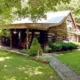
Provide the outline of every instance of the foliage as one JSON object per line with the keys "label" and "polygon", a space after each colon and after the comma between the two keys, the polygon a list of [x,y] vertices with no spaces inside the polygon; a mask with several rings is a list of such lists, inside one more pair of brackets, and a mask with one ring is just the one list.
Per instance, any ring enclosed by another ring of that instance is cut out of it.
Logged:
{"label": "foliage", "polygon": [[9,22],[14,20],[17,19],[21,19],[25,17],[30,17],[34,23],[35,22],[39,19],[42,18],[46,17],[45,16],[45,14],[44,13],[48,11],[52,11],[50,10],[54,11],[55,9],[55,7],[58,3],[63,2],[65,3],[71,1],[69,0],[37,0],[39,1],[35,0],[0,0],[0,21],[1,25],[3,23],[9,23]]}
{"label": "foliage", "polygon": [[37,49],[36,49],[32,48],[34,49],[30,49],[26,52],[30,55],[28,56],[37,56]]}
{"label": "foliage", "polygon": [[72,50],[77,48],[77,45],[72,43],[62,43],[62,50]]}
{"label": "foliage", "polygon": [[45,46],[44,48],[44,52],[51,52],[51,48],[49,46]]}
{"label": "foliage", "polygon": [[62,48],[61,43],[57,42],[53,42],[52,45],[50,42],[50,46],[52,50],[53,51],[60,51]]}
{"label": "foliage", "polygon": [[20,50],[21,53],[27,53],[27,50],[25,49]]}
{"label": "foliage", "polygon": [[52,51],[60,51],[63,50],[61,51],[70,50],[77,49],[78,45],[77,45],[73,43],[67,42],[69,43],[63,42],[52,42],[54,43],[50,43],[49,46],[51,47]]}
{"label": "foliage", "polygon": [[[71,0],[66,1],[68,0],[56,0],[58,1],[54,0],[37,0],[39,1],[35,0],[29,0],[26,2],[27,6],[26,6],[21,10],[25,9],[23,10],[28,12],[26,12],[27,14],[27,16],[29,16],[33,22],[35,22],[40,19],[42,18],[46,18],[45,13],[48,11],[54,11],[55,9],[55,5],[56,7],[57,3],[64,2],[65,3],[70,1]],[[24,0],[23,5],[25,2]],[[26,15],[25,13],[24,16],[25,15]]]}
{"label": "foliage", "polygon": [[62,3],[58,4],[57,3],[56,10],[71,10],[71,12],[72,12],[74,17],[77,22],[80,22],[80,14],[79,16],[80,12],[80,3],[79,5],[80,0],[71,0],[70,2],[65,4],[66,3],[60,2]]}
{"label": "foliage", "polygon": [[10,36],[9,30],[0,30],[0,35],[7,37],[11,37]]}
{"label": "foliage", "polygon": [[32,56],[38,56],[42,55],[43,51],[41,48],[40,44],[39,44],[37,39],[35,38],[34,38],[31,45],[30,49],[28,51],[29,55]]}
{"label": "foliage", "polygon": [[80,48],[80,42],[71,42],[79,46]]}
{"label": "foliage", "polygon": [[68,0],[56,0],[58,1],[54,0],[37,0],[39,1],[35,0],[29,0],[28,3],[29,6],[28,9],[29,12],[32,20],[34,21],[32,22],[36,22],[38,19],[42,18],[46,18],[45,14],[43,14],[47,12],[48,11],[52,11],[50,10],[54,11],[55,9],[56,4],[62,2],[60,1],[67,2],[70,0],[66,1]]}
{"label": "foliage", "polygon": [[[12,19],[14,19],[14,15],[13,14],[15,10],[14,9],[15,8],[16,10],[19,10],[20,9],[20,5],[21,5],[20,0],[0,0],[0,24],[8,23],[13,20]],[[16,14],[16,16],[18,15]],[[13,11],[14,10],[14,11]]]}

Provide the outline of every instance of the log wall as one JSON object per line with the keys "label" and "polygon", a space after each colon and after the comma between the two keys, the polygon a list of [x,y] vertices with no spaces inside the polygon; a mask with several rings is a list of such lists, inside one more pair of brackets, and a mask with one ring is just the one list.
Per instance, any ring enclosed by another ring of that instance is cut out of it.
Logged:
{"label": "log wall", "polygon": [[[54,40],[57,41],[61,41],[69,39],[68,38],[67,32],[68,34],[67,29],[66,20],[60,25],[51,27],[50,29],[49,27],[48,34],[48,39],[49,41],[53,40],[52,41]],[[51,37],[51,40],[50,39]]]}

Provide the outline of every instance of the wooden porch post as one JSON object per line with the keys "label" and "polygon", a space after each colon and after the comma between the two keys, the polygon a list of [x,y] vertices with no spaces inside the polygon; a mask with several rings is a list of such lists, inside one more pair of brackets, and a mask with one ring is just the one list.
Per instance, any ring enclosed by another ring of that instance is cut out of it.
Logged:
{"label": "wooden porch post", "polygon": [[26,33],[27,31],[26,36],[26,49],[28,50],[29,43],[28,39],[29,29],[27,29]]}
{"label": "wooden porch post", "polygon": [[2,40],[2,35],[0,35],[0,49],[2,45],[1,46],[2,42],[1,44]]}
{"label": "wooden porch post", "polygon": [[12,48],[12,31],[10,29],[10,48]]}
{"label": "wooden porch post", "polygon": [[77,42],[79,42],[79,36],[77,34]]}

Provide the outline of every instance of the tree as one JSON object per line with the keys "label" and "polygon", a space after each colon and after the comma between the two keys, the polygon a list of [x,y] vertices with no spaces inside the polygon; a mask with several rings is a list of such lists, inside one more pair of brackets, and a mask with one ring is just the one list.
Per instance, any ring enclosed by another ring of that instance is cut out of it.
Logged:
{"label": "tree", "polygon": [[[57,4],[57,6],[56,6],[56,10],[71,10],[71,12],[73,13],[73,17],[75,18],[76,22],[80,22],[80,4],[79,3],[80,0],[71,0],[70,3],[66,3],[66,4],[64,4],[62,1],[60,4]],[[64,6],[64,5],[66,5]]]}
{"label": "tree", "polygon": [[13,15],[14,17],[13,13],[13,10],[14,8],[18,10],[19,10],[20,6],[21,5],[20,0],[0,0],[0,24],[4,23],[8,23],[7,22],[12,20],[13,19],[14,19]]}
{"label": "tree", "polygon": [[44,19],[45,15],[44,13],[48,11],[52,11],[50,10],[54,11],[55,9],[56,4],[60,3],[61,1],[65,3],[71,1],[69,0],[0,0],[0,23],[8,23],[8,22],[13,20],[16,19],[20,19],[26,17],[30,17],[33,21],[34,22],[35,22],[42,17],[43,17]]}
{"label": "tree", "polygon": [[31,45],[30,49],[28,51],[29,55],[32,56],[38,56],[42,55],[43,51],[37,39],[35,38],[34,38]]}
{"label": "tree", "polygon": [[76,22],[80,22],[80,3],[79,5],[80,0],[71,0],[70,5],[71,8],[74,15],[74,17],[76,21]]}
{"label": "tree", "polygon": [[[27,6],[25,6],[23,10],[27,11],[28,15],[32,20],[34,22],[35,22],[41,18],[46,18],[45,12],[46,13],[48,11],[54,11],[55,9],[55,5],[56,7],[57,3],[64,2],[65,3],[71,1],[69,0],[37,0],[39,1],[35,0],[28,0],[27,4],[26,2]],[[25,15],[25,14],[24,13],[24,15]]]}

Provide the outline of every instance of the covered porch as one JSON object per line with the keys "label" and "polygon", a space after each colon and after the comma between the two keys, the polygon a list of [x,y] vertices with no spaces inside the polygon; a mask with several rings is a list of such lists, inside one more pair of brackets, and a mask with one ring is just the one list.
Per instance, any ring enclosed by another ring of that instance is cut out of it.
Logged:
{"label": "covered porch", "polygon": [[28,30],[24,29],[15,29],[17,30],[13,29],[10,29],[11,34],[10,32],[11,36],[10,42],[11,40],[10,44],[12,45],[9,45],[13,48],[17,48],[22,49],[22,48],[26,49],[27,47],[27,49],[31,47],[30,46],[32,42],[33,38],[37,38],[42,47],[44,47],[44,46],[47,42],[47,31],[39,30],[33,29],[35,30],[31,29],[26,29]]}
{"label": "covered porch", "polygon": [[47,42],[48,44],[48,29],[50,25],[51,27],[51,24],[45,24],[31,23],[24,23],[22,24],[10,24],[3,27],[3,29],[8,29],[9,31],[10,37],[8,41],[8,44],[10,47],[11,48],[25,49],[29,49],[31,44],[34,37],[36,37],[41,45],[42,49],[44,47]]}

